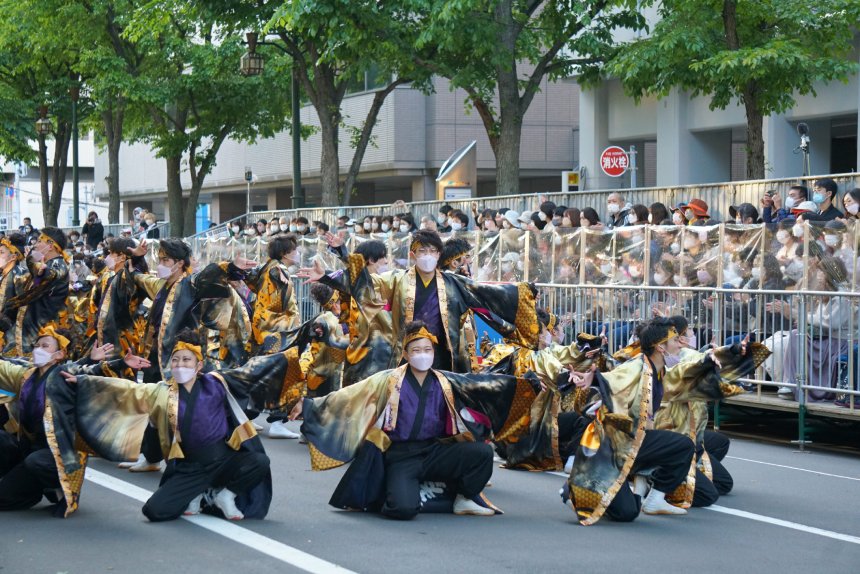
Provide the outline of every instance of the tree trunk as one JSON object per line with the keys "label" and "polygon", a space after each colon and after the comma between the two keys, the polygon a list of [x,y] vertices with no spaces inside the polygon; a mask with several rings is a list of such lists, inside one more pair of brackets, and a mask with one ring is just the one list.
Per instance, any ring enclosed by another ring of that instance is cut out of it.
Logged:
{"label": "tree trunk", "polygon": [[744,92],[744,101],[747,124],[747,158],[746,175],[747,179],[756,180],[765,178],[765,161],[763,131],[763,118],[758,106],[757,94],[754,86],[749,86]]}
{"label": "tree trunk", "polygon": [[52,168],[51,181],[51,189],[48,216],[45,222],[49,225],[57,226],[66,177],[66,173],[68,165],[68,155],[72,132],[71,127],[67,122],[59,122],[57,128],[55,135],[55,150]]}
{"label": "tree trunk", "polygon": [[497,195],[519,194],[519,168],[522,121],[522,114],[520,110],[520,90],[515,57],[516,52],[517,26],[513,19],[512,0],[504,0],[496,6],[496,21],[501,24],[499,39],[500,48],[506,51],[505,59],[496,66],[496,78],[499,101],[499,111],[497,131],[498,140],[495,152]]}
{"label": "tree trunk", "polygon": [[336,206],[341,204],[339,197],[339,158],[338,154],[339,132],[339,114],[327,114],[318,110],[321,127],[322,152],[321,157],[321,178],[322,196],[321,201],[323,206]]}
{"label": "tree trunk", "polygon": [[[183,193],[181,179],[181,155],[174,155],[165,158],[167,171],[167,179],[168,217],[171,224],[171,236],[176,237],[185,237],[185,232],[184,226],[185,222],[185,204],[182,195]],[[194,209],[190,205],[189,209]]]}
{"label": "tree trunk", "polygon": [[520,193],[519,181],[521,134],[521,119],[513,119],[506,121],[502,115],[501,127],[496,154],[495,153],[496,167],[497,195],[508,195]]}
{"label": "tree trunk", "polygon": [[119,187],[119,154],[122,141],[124,116],[124,102],[114,102],[102,115],[107,145],[109,167],[107,181],[109,205],[108,210],[108,222],[112,224],[119,223],[120,192]]}
{"label": "tree trunk", "polygon": [[374,99],[363,124],[361,133],[355,149],[354,150],[352,161],[343,186],[343,206],[350,206],[351,195],[352,191],[356,184],[362,161],[371,138],[372,132],[378,120],[378,115],[385,100],[390,93],[399,85],[406,83],[405,80],[397,79],[385,88],[374,95]]}

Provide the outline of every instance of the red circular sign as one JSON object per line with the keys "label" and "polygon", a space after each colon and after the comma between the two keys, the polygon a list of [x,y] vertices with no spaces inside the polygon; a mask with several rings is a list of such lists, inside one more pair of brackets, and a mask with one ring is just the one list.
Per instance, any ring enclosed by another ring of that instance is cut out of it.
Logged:
{"label": "red circular sign", "polygon": [[629,166],[629,158],[626,151],[622,148],[617,146],[610,146],[603,151],[600,158],[600,167],[605,174],[612,177],[618,177],[624,174],[627,170]]}

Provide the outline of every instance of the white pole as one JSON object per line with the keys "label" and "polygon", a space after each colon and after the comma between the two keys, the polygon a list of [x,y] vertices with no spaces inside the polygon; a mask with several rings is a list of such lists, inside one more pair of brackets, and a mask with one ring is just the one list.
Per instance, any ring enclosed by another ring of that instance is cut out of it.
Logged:
{"label": "white pole", "polygon": [[635,189],[637,186],[637,166],[636,157],[637,153],[635,145],[630,145],[629,155],[630,157],[630,163],[629,167],[631,175],[631,189]]}

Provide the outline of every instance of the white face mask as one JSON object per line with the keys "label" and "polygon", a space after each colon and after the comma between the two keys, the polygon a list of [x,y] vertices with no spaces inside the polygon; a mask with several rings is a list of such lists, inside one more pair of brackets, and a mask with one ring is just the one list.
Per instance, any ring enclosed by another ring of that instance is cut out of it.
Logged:
{"label": "white face mask", "polygon": [[111,255],[108,255],[105,259],[105,264],[108,269],[113,270],[116,264],[116,260],[112,253]]}
{"label": "white face mask", "polygon": [[638,222],[638,218],[635,213],[632,212],[627,215],[626,220],[629,225],[634,225]]}
{"label": "white face mask", "polygon": [[381,274],[386,272],[389,270],[388,267],[387,263],[381,263],[377,268],[376,273]]}
{"label": "white face mask", "polygon": [[279,231],[279,226],[271,226],[269,229],[269,233],[270,235],[274,235],[278,233]]}
{"label": "white face mask", "polygon": [[684,222],[683,216],[680,214],[681,213],[677,211],[673,213],[672,219],[674,224],[677,225],[682,225]]}
{"label": "white face mask", "polygon": [[689,250],[697,246],[698,243],[694,237],[687,236],[683,241],[683,246],[685,250]]}
{"label": "white face mask", "polygon": [[789,232],[785,230],[779,230],[776,235],[776,238],[779,243],[784,245],[789,242],[790,236]]}
{"label": "white face mask", "polygon": [[607,206],[607,212],[614,215],[620,211],[620,206],[616,203],[608,203]]}
{"label": "white face mask", "polygon": [[451,227],[452,231],[458,231],[462,229],[462,223],[458,221],[455,221],[451,223]]}
{"label": "white face mask", "polygon": [[245,232],[246,236],[252,237],[256,235],[256,229],[254,228],[247,228]]}
{"label": "white face mask", "polygon": [[157,266],[157,276],[161,279],[168,279],[173,273],[173,267],[159,264]]}
{"label": "white face mask", "polygon": [[654,276],[654,282],[659,285],[663,285],[667,282],[668,276],[664,274],[660,273],[655,273]]}
{"label": "white face mask", "polygon": [[674,275],[673,278],[674,281],[677,286],[685,286],[687,285],[687,281],[685,277],[678,275]]}
{"label": "white face mask", "polygon": [[284,232],[288,232],[290,230],[290,226],[287,224],[280,224],[279,227],[280,231]]}
{"label": "white face mask", "polygon": [[33,363],[36,367],[41,367],[46,365],[51,362],[53,354],[45,350],[40,347],[35,347],[32,353]]}
{"label": "white face mask", "polygon": [[373,231],[377,231],[379,228],[379,224],[376,222],[372,222],[371,224],[371,228]]}
{"label": "white face mask", "polygon": [[298,225],[297,227],[297,231],[300,233],[304,233],[306,229],[306,226],[304,225]]}
{"label": "white face mask", "polygon": [[684,216],[688,221],[692,221],[695,217],[695,214],[693,210],[689,209],[688,209],[684,211]]}
{"label": "white face mask", "polygon": [[839,236],[835,235],[829,235],[829,234],[824,236],[824,241],[827,246],[832,247],[836,247],[839,243]]}
{"label": "white face mask", "polygon": [[439,214],[438,216],[437,214],[436,220],[439,225],[444,225],[447,219],[447,216],[443,214]]}
{"label": "white face mask", "polygon": [[665,352],[663,355],[666,368],[671,368],[680,363],[680,355],[672,355]]}
{"label": "white face mask", "polygon": [[369,231],[371,228],[371,223],[369,222],[364,222],[363,225],[363,229]]}
{"label": "white face mask", "polygon": [[547,217],[545,213],[541,211],[539,212],[538,213],[538,218],[542,221],[547,221]]}
{"label": "white face mask", "polygon": [[612,267],[611,263],[605,263],[600,266],[601,271],[604,275],[608,275],[612,271]]}
{"label": "white face mask", "polygon": [[799,238],[803,237],[803,234],[804,230],[802,225],[800,224],[795,224],[792,228],[792,233],[795,237]]}
{"label": "white face mask", "polygon": [[434,357],[434,353],[419,353],[409,356],[408,362],[412,368],[419,372],[424,372],[429,371],[433,363]]}
{"label": "white face mask", "polygon": [[390,225],[387,223],[382,223],[381,226],[382,231],[384,232],[388,232],[390,228]]}
{"label": "white face mask", "polygon": [[671,253],[676,255],[680,253],[681,247],[679,243],[675,242],[670,245],[670,249]]}
{"label": "white face mask", "polygon": [[401,223],[399,227],[401,233],[406,233],[408,232],[410,227],[409,224],[405,223]]}
{"label": "white face mask", "polygon": [[424,230],[428,229],[427,228],[427,224],[423,222],[422,222],[419,227],[419,229]]}
{"label": "white face mask", "polygon": [[184,384],[189,383],[195,379],[197,372],[196,368],[182,367],[171,368],[171,373],[174,379],[180,384]]}
{"label": "white face mask", "polygon": [[416,265],[418,269],[426,273],[429,273],[436,269],[437,264],[438,260],[438,255],[431,255],[427,254],[425,255],[421,255],[416,258]]}
{"label": "white face mask", "polygon": [[760,279],[761,273],[761,269],[759,268],[753,268],[751,271],[751,277],[755,279]]}
{"label": "white face mask", "polygon": [[40,262],[44,260],[44,255],[39,249],[33,248],[30,252],[30,258],[35,262]]}
{"label": "white face mask", "polygon": [[795,207],[796,203],[795,199],[794,198],[790,196],[786,198],[785,203],[785,208],[790,210],[791,209]]}
{"label": "white face mask", "polygon": [[641,269],[637,267],[633,266],[632,266],[628,268],[628,270],[629,275],[633,278],[637,278],[641,276]]}
{"label": "white face mask", "polygon": [[546,348],[550,346],[552,342],[552,334],[547,330],[540,334],[540,338],[541,348]]}
{"label": "white face mask", "polygon": [[847,206],[846,209],[847,212],[852,215],[857,215],[860,210],[860,204],[854,203]]}
{"label": "white face mask", "polygon": [[235,234],[239,233],[240,229],[240,227],[238,226],[232,226],[231,228],[233,233]]}
{"label": "white face mask", "polygon": [[291,224],[288,228],[290,232],[296,232],[297,230],[297,225]]}

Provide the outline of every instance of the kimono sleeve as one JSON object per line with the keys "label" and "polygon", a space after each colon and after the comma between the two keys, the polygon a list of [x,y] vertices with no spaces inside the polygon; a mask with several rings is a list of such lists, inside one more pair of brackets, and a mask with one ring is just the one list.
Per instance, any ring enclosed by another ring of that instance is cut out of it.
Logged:
{"label": "kimono sleeve", "polygon": [[18,365],[12,363],[4,360],[0,360],[0,403],[4,403],[4,395],[10,399],[19,393],[23,382],[24,376],[30,367]]}

